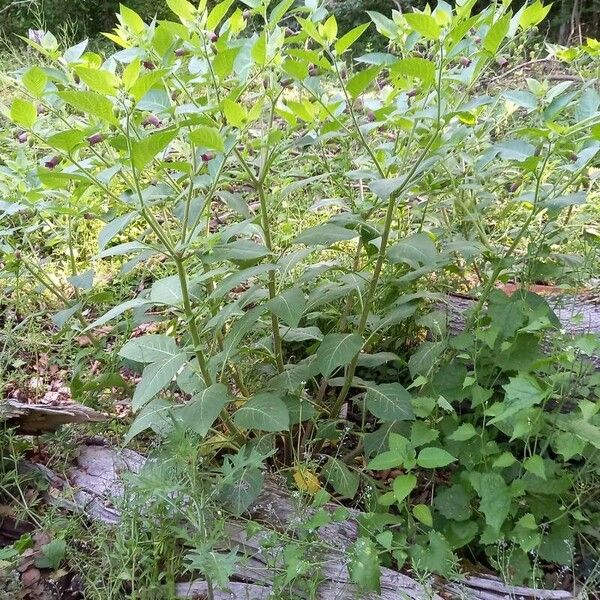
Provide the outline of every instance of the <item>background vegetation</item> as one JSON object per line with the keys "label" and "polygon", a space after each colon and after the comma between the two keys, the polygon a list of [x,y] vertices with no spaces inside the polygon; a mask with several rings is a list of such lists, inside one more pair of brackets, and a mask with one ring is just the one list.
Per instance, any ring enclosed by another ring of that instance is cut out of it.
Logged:
{"label": "background vegetation", "polygon": [[[94,36],[101,32],[110,30],[115,25],[115,16],[120,3],[116,0],[16,0],[4,0],[6,6],[0,8],[2,15],[1,32],[6,35],[21,34],[29,28],[45,28],[52,31],[57,31],[64,26],[67,19],[78,37]],[[571,36],[594,35],[600,25],[600,0],[564,0],[559,2],[555,2],[547,20],[540,31],[547,31],[551,40],[566,43]],[[422,0],[328,0],[327,4],[337,19],[342,33],[363,22],[365,11],[371,10],[389,16],[393,9],[409,10],[413,8],[422,9],[427,3]],[[132,0],[128,5],[146,20],[156,17],[165,18],[168,14],[163,2],[155,0]],[[481,11],[489,2],[479,1],[475,8]],[[523,4],[523,0],[512,2],[516,9]],[[368,43],[368,37],[362,43]]]}

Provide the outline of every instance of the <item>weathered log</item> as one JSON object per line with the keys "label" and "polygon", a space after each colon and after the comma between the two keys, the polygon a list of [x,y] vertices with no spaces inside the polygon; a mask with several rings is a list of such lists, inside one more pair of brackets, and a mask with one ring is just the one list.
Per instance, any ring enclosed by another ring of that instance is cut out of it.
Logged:
{"label": "weathered log", "polygon": [[[272,599],[272,588],[265,586],[236,582],[230,582],[227,590],[221,590],[217,589],[213,590],[213,596],[214,600],[268,600]],[[198,600],[208,598],[209,588],[207,582],[202,580],[196,580],[191,582],[179,583],[176,587],[176,593],[178,598],[192,598]]]}
{"label": "weathered log", "polygon": [[[585,334],[593,334],[600,335],[600,303],[596,300],[584,296],[562,295],[547,295],[545,299],[561,323],[561,327],[567,337],[574,337]],[[468,296],[449,294],[442,301],[437,303],[436,307],[446,313],[448,331],[452,336],[463,332],[466,326],[469,311],[475,306],[477,300]],[[596,369],[600,369],[600,352],[587,357]],[[546,348],[550,346],[549,341],[543,343]]]}
{"label": "weathered log", "polygon": [[71,403],[62,405],[30,404],[23,403],[13,400],[9,400],[0,406],[0,421],[5,420],[8,428],[15,428],[16,432],[25,435],[39,435],[56,431],[61,425],[73,423],[96,422],[104,421],[109,418],[107,414],[101,413],[81,404]]}
{"label": "weathered log", "polygon": [[[270,478],[265,486],[264,492],[250,510],[252,518],[266,523],[266,530],[248,538],[246,527],[234,521],[227,523],[228,540],[222,549],[236,549],[241,557],[235,576],[238,581],[231,584],[229,590],[214,591],[217,600],[268,598],[272,590],[271,583],[283,548],[271,548],[268,556],[262,541],[269,528],[293,533],[293,525],[311,516],[314,510],[295,502],[278,483]],[[127,472],[139,472],[145,461],[143,456],[130,450],[118,451],[107,446],[84,445],[78,449],[77,464],[68,474],[68,481],[63,481],[61,493],[53,492],[49,496],[52,501],[73,510],[83,512],[91,518],[110,525],[118,524],[120,517],[119,511],[111,502],[123,494],[122,475]],[[386,568],[381,568],[381,594],[361,594],[358,589],[349,579],[345,549],[355,540],[358,534],[357,518],[360,511],[350,511],[349,519],[319,528],[317,533],[321,543],[314,545],[315,562],[321,566],[315,573],[321,583],[318,593],[319,600],[354,600],[359,597],[365,600],[397,600],[404,597],[414,600],[442,600],[435,592],[408,576]],[[497,578],[467,577],[459,582],[434,583],[444,597],[477,600],[500,600],[517,596],[529,600],[573,600],[570,592],[555,590],[540,590],[505,585]],[[200,580],[178,585],[177,592],[182,597],[206,594],[208,590],[206,582]],[[325,506],[326,510],[334,511],[338,506],[331,504]],[[50,479],[56,487],[56,474]]]}

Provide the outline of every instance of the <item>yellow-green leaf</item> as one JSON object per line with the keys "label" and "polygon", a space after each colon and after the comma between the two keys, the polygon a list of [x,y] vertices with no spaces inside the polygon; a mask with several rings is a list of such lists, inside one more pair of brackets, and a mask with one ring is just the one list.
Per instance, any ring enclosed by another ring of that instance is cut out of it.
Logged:
{"label": "yellow-green leaf", "polygon": [[335,47],[337,54],[341,54],[351,47],[353,43],[357,41],[368,28],[370,25],[370,23],[365,23],[367,24],[360,25],[354,28],[348,32],[344,35],[336,42]]}
{"label": "yellow-green leaf", "polygon": [[116,95],[116,89],[120,84],[118,77],[114,74],[108,71],[101,69],[95,69],[83,66],[76,66],[74,70],[83,82],[92,90],[101,94],[112,95]]}
{"label": "yellow-green leaf", "polygon": [[412,29],[428,39],[434,40],[438,40],[440,35],[441,30],[435,18],[431,15],[420,13],[409,13],[404,15],[406,21]]}
{"label": "yellow-green leaf", "polygon": [[14,122],[26,128],[31,128],[34,124],[37,118],[37,111],[35,106],[29,101],[16,97],[11,106],[10,117]]}
{"label": "yellow-green leaf", "polygon": [[22,82],[26,88],[33,96],[40,97],[45,89],[48,79],[46,74],[39,66],[33,66],[24,73],[22,77]]}
{"label": "yellow-green leaf", "polygon": [[220,152],[224,151],[224,140],[219,130],[213,127],[205,126],[200,126],[190,132],[190,140],[196,145],[210,150],[214,150]]}

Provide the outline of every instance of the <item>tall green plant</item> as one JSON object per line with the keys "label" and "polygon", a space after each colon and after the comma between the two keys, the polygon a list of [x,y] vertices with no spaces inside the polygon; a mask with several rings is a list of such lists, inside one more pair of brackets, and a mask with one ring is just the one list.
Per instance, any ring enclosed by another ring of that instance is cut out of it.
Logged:
{"label": "tall green plant", "polygon": [[[117,29],[107,36],[121,48],[108,58],[86,51],[86,42],[63,51],[51,36],[30,44],[39,51],[44,63],[17,75],[23,92],[5,112],[19,132],[49,154],[28,175],[27,204],[101,197],[106,209],[97,259],[130,255],[141,266],[158,257],[172,273],[84,327],[89,332],[133,310],[137,315],[156,307],[176,325],[170,331],[131,338],[118,353],[143,369],[131,403],[137,415],[127,440],[150,428],[161,435],[177,426],[238,453],[226,460],[243,465],[243,474],[224,497],[234,512],[242,513],[261,491],[263,457],[290,466],[307,452],[318,456],[343,422],[350,446],[347,456],[332,452],[320,474],[341,496],[354,497],[361,478],[372,485],[374,470],[402,468],[379,507],[392,505],[411,522],[407,531],[432,552],[411,556],[428,570],[444,572],[452,551],[478,538],[483,547],[498,543],[527,483],[525,472],[545,478],[545,459],[526,438],[523,466],[510,473],[493,470],[511,467],[503,445],[489,427],[522,410],[541,407],[552,394],[520,372],[517,356],[498,366],[488,354],[517,345],[538,342],[552,316],[528,297],[517,306],[495,298],[494,286],[504,275],[525,273],[524,243],[536,223],[560,222],[562,212],[584,201],[578,187],[599,150],[598,92],[591,86],[576,89],[567,84],[489,95],[481,91],[482,79],[508,53],[512,43],[544,18],[549,9],[534,1],[512,14],[508,3],[496,3],[473,15],[474,0],[413,12],[369,15],[389,51],[365,54],[347,65],[347,53],[370,25],[361,25],[338,37],[337,22],[320,4],[247,0],[244,12],[227,0],[210,9],[181,0],[167,0],[178,21],[144,22],[136,12],[122,6]],[[392,340],[417,312],[434,276],[445,277],[466,263],[480,279],[480,299],[469,319],[467,337],[448,340],[440,313],[420,314],[416,325],[431,333],[404,365],[403,377],[378,375],[377,369],[401,362]],[[330,217],[285,241],[279,207],[324,184],[343,196],[316,202]],[[516,229],[498,238],[484,223],[486,207],[479,194],[515,201],[522,219]],[[473,503],[484,519],[469,521],[468,534],[460,535],[451,515],[454,502],[469,519]],[[379,544],[401,564],[406,558],[407,533]],[[438,492],[437,472],[460,461],[459,482]],[[425,502],[407,504],[420,479],[441,507],[434,513]],[[87,308],[85,293],[65,308],[63,322]],[[454,405],[464,402],[467,389],[473,413],[462,423]],[[238,218],[215,226],[214,219],[226,206]],[[464,444],[460,453],[452,445],[474,439],[480,446],[477,456]],[[142,230],[136,240],[114,244],[118,235]],[[364,453],[370,471],[361,473],[353,459]],[[522,528],[538,527],[540,521],[523,515]],[[504,406],[487,403],[504,389]],[[369,555],[370,542],[362,540],[355,551]],[[263,23],[255,32],[247,30],[250,17]],[[585,423],[598,430],[591,413]],[[13,229],[4,237],[16,245]],[[449,223],[448,206],[458,223]]]}

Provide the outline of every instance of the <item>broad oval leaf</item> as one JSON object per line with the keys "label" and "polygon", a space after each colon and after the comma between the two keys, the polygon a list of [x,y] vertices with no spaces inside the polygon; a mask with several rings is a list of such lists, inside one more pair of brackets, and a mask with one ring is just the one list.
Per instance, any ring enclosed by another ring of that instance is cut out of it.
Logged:
{"label": "broad oval leaf", "polygon": [[303,291],[298,288],[291,288],[274,298],[267,303],[270,310],[285,323],[292,328],[297,327],[303,314],[306,303]]}
{"label": "broad oval leaf", "polygon": [[231,400],[226,386],[220,382],[212,385],[196,395],[181,409],[180,413],[183,419],[183,425],[202,436],[206,435],[220,413]]}
{"label": "broad oval leaf", "polygon": [[423,468],[430,468],[430,469],[443,467],[456,461],[456,458],[445,450],[437,447],[428,447],[422,449],[419,453],[417,459],[417,464]]}
{"label": "broad oval leaf", "polygon": [[348,468],[341,460],[331,457],[324,468],[324,473],[326,474],[328,481],[333,487],[336,492],[341,496],[350,499],[354,498],[357,493],[360,479],[358,474]]}
{"label": "broad oval leaf", "polygon": [[169,359],[180,352],[174,339],[166,335],[156,334],[150,334],[129,340],[119,351],[119,356],[131,360],[142,363],[151,363]]}
{"label": "broad oval leaf", "polygon": [[138,410],[172,382],[177,373],[187,360],[187,356],[183,353],[179,353],[165,360],[149,364],[143,371],[142,377],[135,390],[132,402],[132,407],[134,411]]}
{"label": "broad oval leaf", "polygon": [[269,432],[276,432],[287,431],[289,428],[289,415],[287,407],[280,397],[271,393],[260,393],[253,397],[237,410],[234,416],[234,423],[240,427],[247,429],[252,429]]}
{"label": "broad oval leaf", "polygon": [[411,474],[407,474],[396,477],[393,483],[393,493],[396,500],[399,503],[403,502],[405,498],[409,495],[416,486],[417,482],[417,477]]}
{"label": "broad oval leaf", "polygon": [[362,337],[358,333],[338,334],[332,333],[326,335],[320,345],[316,353],[315,362],[315,366],[324,377],[331,375],[337,368],[348,365],[352,360],[361,350],[363,343]]}
{"label": "broad oval leaf", "polygon": [[397,383],[382,384],[378,385],[372,382],[367,382],[367,390],[365,398],[366,405],[369,411],[375,416],[383,421],[410,420],[415,419],[411,401],[411,395],[401,384]]}

